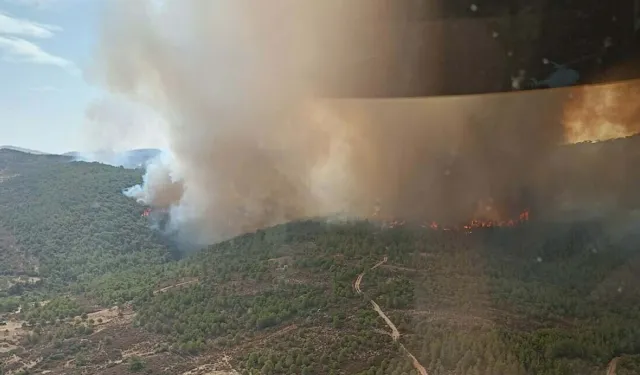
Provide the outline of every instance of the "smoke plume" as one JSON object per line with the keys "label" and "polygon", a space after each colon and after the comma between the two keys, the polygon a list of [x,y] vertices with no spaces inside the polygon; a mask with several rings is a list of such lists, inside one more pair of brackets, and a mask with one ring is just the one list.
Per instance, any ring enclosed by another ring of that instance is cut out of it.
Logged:
{"label": "smoke plume", "polygon": [[[357,72],[357,59],[374,52],[410,65],[420,60],[410,50],[392,49],[395,30],[379,27],[378,39],[363,36],[361,25],[377,25],[378,12],[372,10],[371,2],[351,1],[138,1],[111,1],[105,20],[98,67],[103,83],[114,93],[154,110],[167,124],[152,130],[167,139],[171,155],[149,166],[143,184],[127,190],[126,194],[147,205],[170,210],[172,227],[204,243],[296,218],[341,214],[354,217],[371,217],[378,206],[377,215],[448,221],[466,219],[476,211],[480,201],[488,199],[496,205],[490,212],[520,211],[527,202],[527,191],[549,185],[553,148],[564,140],[562,114],[568,91],[556,90],[460,98],[338,100],[324,99],[328,83],[352,79],[339,71]],[[340,70],[346,61],[354,61],[354,70]],[[437,81],[436,66],[430,79]]]}

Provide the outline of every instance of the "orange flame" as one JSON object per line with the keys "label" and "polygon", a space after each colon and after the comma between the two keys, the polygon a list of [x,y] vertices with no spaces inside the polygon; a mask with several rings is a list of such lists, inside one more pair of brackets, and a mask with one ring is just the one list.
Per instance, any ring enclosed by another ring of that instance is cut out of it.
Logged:
{"label": "orange flame", "polygon": [[423,224],[422,226],[433,230],[454,231],[458,231],[461,229],[468,233],[475,229],[491,228],[498,227],[514,227],[528,221],[530,214],[528,209],[523,211],[519,214],[518,219],[498,220],[483,220],[473,219],[461,226],[462,227],[456,226],[450,227],[441,225],[436,222],[432,222],[429,224]]}
{"label": "orange flame", "polygon": [[[436,231],[463,231],[470,234],[474,229],[500,227],[514,227],[530,220],[530,213],[529,209],[524,209],[517,217],[509,217],[505,219],[501,214],[492,198],[478,200],[476,209],[471,220],[460,225],[444,225],[435,221],[423,222],[421,227]],[[381,208],[378,202],[374,207],[372,216],[377,221],[381,223],[382,228],[389,229],[405,226],[406,222],[397,218],[389,217],[385,218],[381,216]]]}
{"label": "orange flame", "polygon": [[[480,201],[478,204],[479,209],[474,216],[477,217],[461,225],[456,225],[452,226],[444,225],[435,221],[428,222],[424,222],[421,226],[426,229],[437,231],[462,231],[469,233],[476,229],[500,227],[515,227],[529,221],[531,212],[527,209],[523,210],[516,218],[501,219],[496,209],[493,205],[493,201],[490,199],[486,201]],[[404,226],[407,223],[403,220],[389,218],[389,220],[381,220],[381,227],[390,229]],[[378,217],[379,210],[376,210],[374,217]]]}
{"label": "orange flame", "polygon": [[563,115],[564,133],[566,143],[594,142],[626,137],[640,133],[640,120],[637,115],[640,111],[640,80],[634,80],[619,83],[573,88],[569,91],[569,100],[565,106]]}

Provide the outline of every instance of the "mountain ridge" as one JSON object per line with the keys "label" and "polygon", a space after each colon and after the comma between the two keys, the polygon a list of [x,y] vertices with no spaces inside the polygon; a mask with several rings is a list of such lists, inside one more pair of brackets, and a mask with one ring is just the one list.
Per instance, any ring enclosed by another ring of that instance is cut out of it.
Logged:
{"label": "mountain ridge", "polygon": [[116,151],[106,150],[91,152],[85,152],[73,151],[65,153],[62,155],[71,157],[77,161],[94,162],[132,169],[141,168],[145,167],[150,161],[159,156],[162,152],[162,150],[153,148],[142,148],[140,149],[133,149],[122,151]]}
{"label": "mountain ridge", "polygon": [[50,153],[48,153],[32,149],[9,145],[2,145],[1,147],[0,145],[0,150],[9,150],[38,155],[50,155]]}

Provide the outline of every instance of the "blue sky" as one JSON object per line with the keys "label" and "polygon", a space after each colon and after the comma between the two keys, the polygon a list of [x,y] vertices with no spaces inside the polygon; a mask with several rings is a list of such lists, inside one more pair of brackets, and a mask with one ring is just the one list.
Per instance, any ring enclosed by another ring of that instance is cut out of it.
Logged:
{"label": "blue sky", "polygon": [[12,145],[50,152],[63,152],[83,148],[83,126],[88,105],[103,95],[99,89],[88,84],[83,77],[82,71],[91,65],[99,34],[101,10],[105,0],[0,0],[0,145]]}

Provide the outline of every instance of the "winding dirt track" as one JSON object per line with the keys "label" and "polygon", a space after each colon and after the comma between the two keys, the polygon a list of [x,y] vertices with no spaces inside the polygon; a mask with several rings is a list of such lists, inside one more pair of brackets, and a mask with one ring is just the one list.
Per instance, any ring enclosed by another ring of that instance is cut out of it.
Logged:
{"label": "winding dirt track", "polygon": [[375,269],[387,262],[388,258],[388,257],[385,256],[382,261],[379,262],[372,267],[371,270]]}
{"label": "winding dirt track", "polygon": [[[354,283],[354,287],[355,291],[359,294],[363,294],[362,293],[360,286],[363,277],[365,273],[366,272],[361,272],[363,273],[359,274]],[[385,256],[382,261],[379,262],[373,266],[370,270],[377,268],[387,262],[388,258]]]}
{"label": "winding dirt track", "polygon": [[[392,331],[391,336],[394,342],[399,340],[400,336],[401,336],[399,331],[395,325],[382,310],[378,304],[374,301],[370,300],[371,305],[372,304],[373,308],[389,327]],[[400,346],[402,349],[411,360],[414,367],[420,375],[428,375],[426,370],[412,354],[406,348],[401,342]],[[354,290],[359,294],[363,294],[360,288],[360,284],[365,273],[363,272],[359,274],[354,283]],[[385,258],[370,269],[372,270],[378,267],[383,264],[387,261],[387,257],[383,257]]]}
{"label": "winding dirt track", "polygon": [[359,274],[354,284],[354,288],[357,293],[358,294],[362,294],[362,292],[360,288],[360,284],[364,275],[364,271],[363,273]]}

